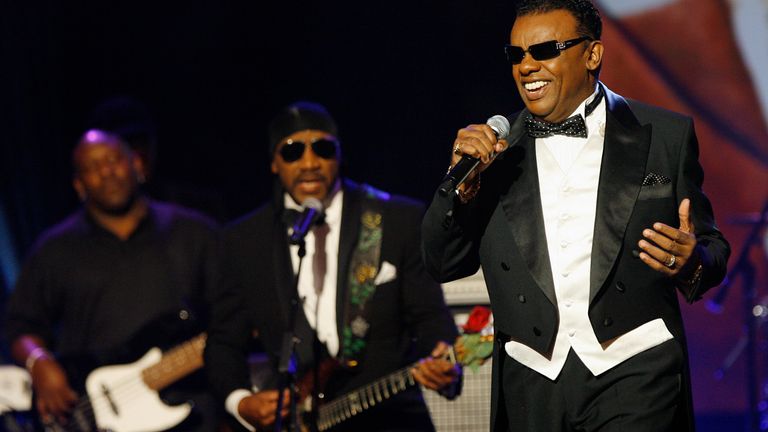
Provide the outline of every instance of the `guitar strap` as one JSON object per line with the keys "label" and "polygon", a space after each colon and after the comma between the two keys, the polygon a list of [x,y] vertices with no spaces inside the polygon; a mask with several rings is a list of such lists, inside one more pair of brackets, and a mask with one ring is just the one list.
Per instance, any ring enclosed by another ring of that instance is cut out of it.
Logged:
{"label": "guitar strap", "polygon": [[382,240],[383,236],[383,221],[381,207],[381,202],[388,199],[389,195],[370,186],[363,184],[364,196],[362,204],[360,231],[357,243],[351,259],[348,277],[348,287],[344,301],[343,322],[341,340],[340,363],[349,367],[354,367],[358,365],[366,346],[368,332],[370,325],[367,319],[366,307],[375,290],[375,280],[379,270]]}

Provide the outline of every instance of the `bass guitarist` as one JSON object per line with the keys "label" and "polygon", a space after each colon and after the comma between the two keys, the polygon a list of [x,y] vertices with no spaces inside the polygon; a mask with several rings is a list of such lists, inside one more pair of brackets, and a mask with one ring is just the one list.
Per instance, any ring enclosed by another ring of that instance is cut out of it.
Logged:
{"label": "bass guitarist", "polygon": [[[204,320],[209,290],[216,278],[216,226],[207,217],[177,206],[152,200],[141,193],[140,187],[145,177],[145,168],[141,160],[120,137],[98,130],[90,130],[83,135],[73,152],[74,176],[73,185],[84,206],[41,236],[26,263],[9,303],[6,331],[14,359],[32,375],[36,409],[45,424],[66,424],[69,429],[81,420],[72,416],[82,392],[82,379],[73,377],[72,368],[63,367],[61,359],[108,352],[114,347],[125,347],[130,337],[155,319],[171,311],[186,307],[186,312]],[[204,387],[204,379],[198,378],[199,383],[188,382],[189,391],[180,396],[180,403],[192,398],[195,408],[190,416],[177,430],[211,431],[216,429],[215,403]],[[142,410],[121,415],[140,417],[148,415]],[[120,411],[121,405],[107,397],[115,412]]]}

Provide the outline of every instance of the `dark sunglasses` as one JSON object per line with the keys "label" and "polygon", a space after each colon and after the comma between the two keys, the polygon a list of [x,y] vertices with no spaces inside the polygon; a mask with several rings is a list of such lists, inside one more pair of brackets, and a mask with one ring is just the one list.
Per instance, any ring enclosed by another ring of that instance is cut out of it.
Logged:
{"label": "dark sunglasses", "polygon": [[587,35],[582,37],[571,39],[561,43],[555,40],[548,41],[532,45],[526,50],[519,46],[505,45],[505,51],[508,61],[512,64],[518,64],[522,62],[526,52],[530,54],[534,60],[538,61],[551,59],[560,55],[560,52],[576,45],[586,40],[592,40]]}
{"label": "dark sunglasses", "polygon": [[279,150],[280,155],[285,162],[289,163],[297,161],[301,158],[304,153],[306,147],[311,146],[313,152],[318,156],[324,159],[332,159],[336,157],[338,141],[322,138],[309,143],[298,140],[289,140]]}

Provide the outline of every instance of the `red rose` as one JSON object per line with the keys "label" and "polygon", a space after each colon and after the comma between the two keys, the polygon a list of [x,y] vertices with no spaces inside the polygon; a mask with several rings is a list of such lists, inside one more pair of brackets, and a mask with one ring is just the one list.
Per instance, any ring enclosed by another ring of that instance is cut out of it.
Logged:
{"label": "red rose", "polygon": [[489,319],[492,311],[488,308],[483,306],[475,306],[472,310],[466,322],[463,326],[464,333],[478,333],[489,323]]}

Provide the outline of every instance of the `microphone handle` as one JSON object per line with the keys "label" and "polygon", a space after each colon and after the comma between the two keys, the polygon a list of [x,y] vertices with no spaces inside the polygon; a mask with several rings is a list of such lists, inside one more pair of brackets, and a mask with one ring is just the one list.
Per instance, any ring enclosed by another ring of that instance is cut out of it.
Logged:
{"label": "microphone handle", "polygon": [[316,220],[319,212],[313,208],[307,208],[294,225],[292,234],[289,239],[289,244],[297,244],[303,240]]}
{"label": "microphone handle", "polygon": [[[440,195],[445,196],[451,193],[459,187],[466,180],[470,173],[474,171],[480,163],[480,159],[474,158],[470,156],[464,155],[460,161],[452,168],[448,172],[439,188]],[[495,154],[491,154],[491,158],[493,158]]]}

